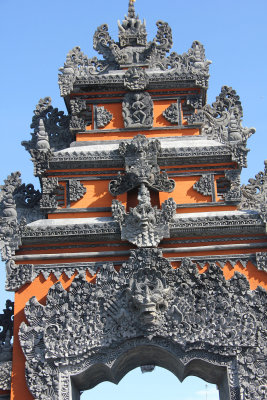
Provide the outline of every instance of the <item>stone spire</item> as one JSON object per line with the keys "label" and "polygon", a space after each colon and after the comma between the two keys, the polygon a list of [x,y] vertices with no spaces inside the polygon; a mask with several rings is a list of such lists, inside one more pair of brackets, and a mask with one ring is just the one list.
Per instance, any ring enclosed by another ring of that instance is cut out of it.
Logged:
{"label": "stone spire", "polygon": [[132,46],[136,47],[137,46],[146,46],[147,42],[146,21],[141,21],[138,15],[136,15],[134,4],[134,0],[130,0],[128,8],[128,14],[122,22],[118,21],[119,33],[120,47]]}
{"label": "stone spire", "polygon": [[131,18],[136,18],[135,7],[134,5],[135,1],[136,0],[129,0],[128,13],[128,17]]}

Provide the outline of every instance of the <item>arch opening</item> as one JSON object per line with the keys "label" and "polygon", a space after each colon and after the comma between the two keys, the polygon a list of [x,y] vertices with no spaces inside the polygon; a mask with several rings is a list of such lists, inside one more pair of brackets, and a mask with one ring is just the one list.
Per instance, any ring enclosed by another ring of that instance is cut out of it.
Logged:
{"label": "arch opening", "polygon": [[131,371],[139,367],[147,365],[154,365],[169,371],[175,375],[181,383],[188,377],[193,376],[199,378],[211,384],[217,385],[219,392],[220,400],[230,400],[230,392],[228,378],[227,367],[214,364],[199,358],[193,358],[185,364],[173,354],[165,349],[152,345],[146,345],[137,347],[130,350],[121,355],[110,367],[105,364],[96,364],[78,374],[71,377],[72,395],[72,400],[80,400],[80,393],[92,389],[101,383],[106,381],[117,384]]}

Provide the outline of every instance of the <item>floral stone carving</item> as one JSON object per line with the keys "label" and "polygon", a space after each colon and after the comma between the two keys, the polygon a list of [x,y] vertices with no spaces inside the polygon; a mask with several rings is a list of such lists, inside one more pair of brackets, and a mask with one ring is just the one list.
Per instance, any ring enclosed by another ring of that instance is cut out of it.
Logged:
{"label": "floral stone carving", "polygon": [[98,129],[103,128],[108,125],[111,121],[113,117],[113,115],[103,106],[98,106],[100,107],[95,107],[95,127]]}
{"label": "floral stone carving", "polygon": [[146,89],[149,83],[149,79],[147,74],[146,73],[142,68],[138,67],[130,67],[125,74],[124,81],[124,85],[128,90],[133,91],[140,91]]}
{"label": "floral stone carving", "polygon": [[[144,342],[148,340],[151,345],[164,341],[170,353],[174,354],[174,346],[178,346],[187,352],[194,351],[197,359],[203,350],[214,355],[213,364],[219,363],[220,357],[229,362],[229,390],[232,400],[242,397],[247,400],[263,400],[266,366],[266,291],[260,288],[252,292],[245,277],[237,273],[230,281],[226,281],[220,268],[213,263],[206,273],[200,274],[195,264],[186,259],[178,269],[174,270],[158,249],[141,249],[132,251],[129,261],[124,264],[118,273],[111,264],[103,265],[97,276],[96,284],[89,283],[78,275],[67,292],[59,282],[49,290],[45,307],[34,298],[30,299],[25,308],[25,313],[28,325],[23,322],[20,327],[20,341],[26,360],[26,378],[29,389],[35,399],[55,399],[63,395],[63,389],[59,382],[59,372],[63,371],[76,374],[84,370],[84,365],[91,365],[108,362],[107,355],[112,348],[115,360],[120,348],[127,345],[127,349],[135,348],[137,337]],[[236,373],[240,379],[235,379]]]}
{"label": "floral stone carving", "polygon": [[70,179],[69,182],[69,197],[70,201],[77,201],[83,197],[86,192],[86,189],[80,181],[75,179]]}
{"label": "floral stone carving", "polygon": [[7,291],[15,291],[17,290],[25,284],[31,282],[32,282],[34,275],[34,270],[33,265],[27,264],[20,265],[16,265],[14,261],[13,260],[9,260],[6,264],[6,287],[5,287]]}
{"label": "floral stone carving", "polygon": [[202,175],[199,181],[194,184],[193,188],[199,193],[205,196],[212,196],[213,192],[214,192],[214,188],[213,175],[211,174],[205,174],[203,175]]}
{"label": "floral stone carving", "polygon": [[125,128],[152,128],[153,124],[153,102],[150,95],[144,92],[137,92],[135,93],[127,93],[124,98],[122,105],[122,110]]}
{"label": "floral stone carving", "polygon": [[167,119],[166,120],[173,124],[180,125],[182,124],[181,115],[181,106],[180,102],[176,102],[178,103],[173,103],[163,112],[163,116]]}
{"label": "floral stone carving", "polygon": [[112,207],[113,218],[120,224],[121,232],[121,239],[126,240],[140,247],[150,247],[157,246],[162,239],[165,238],[170,237],[170,233],[169,224],[176,213],[176,205],[172,198],[167,200],[162,204],[162,210],[157,209],[157,207],[152,207],[149,190],[142,184],[139,190],[138,199],[140,203],[127,214],[125,208],[118,200],[113,200]]}
{"label": "floral stone carving", "polygon": [[172,192],[175,186],[174,180],[170,179],[165,171],[161,171],[157,162],[157,158],[161,150],[161,146],[159,140],[149,140],[143,135],[138,135],[130,142],[121,142],[119,146],[119,152],[125,161],[125,174],[123,175],[119,173],[116,180],[111,181],[109,185],[109,191],[114,196],[124,193],[143,184],[152,189],[157,191]]}

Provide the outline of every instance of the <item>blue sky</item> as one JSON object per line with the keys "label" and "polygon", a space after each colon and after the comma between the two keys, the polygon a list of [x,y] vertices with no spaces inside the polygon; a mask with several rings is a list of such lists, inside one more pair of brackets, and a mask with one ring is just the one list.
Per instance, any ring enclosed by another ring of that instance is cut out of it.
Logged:
{"label": "blue sky", "polygon": [[[113,39],[117,38],[117,19],[122,19],[127,10],[128,0],[105,0],[99,1],[79,0],[47,0],[43,2],[32,0],[0,0],[0,46],[1,58],[0,67],[1,85],[0,108],[1,123],[0,170],[0,183],[12,171],[20,170],[25,183],[33,182],[38,185],[37,180],[32,177],[32,164],[20,141],[30,139],[30,125],[34,107],[41,97],[51,96],[55,107],[65,111],[64,102],[60,97],[57,81],[58,68],[63,66],[67,52],[77,44],[90,57],[96,54],[91,47],[94,30],[103,23],[108,22]],[[267,158],[265,129],[267,109],[267,81],[266,76],[267,54],[267,4],[266,0],[226,0],[222,1],[210,0],[192,0],[188,2],[176,0],[136,0],[136,8],[140,16],[147,21],[149,39],[153,39],[156,33],[155,23],[159,19],[169,22],[173,32],[174,43],[173,50],[181,54],[189,49],[194,40],[200,40],[205,46],[207,58],[213,61],[210,70],[211,76],[207,102],[212,103],[220,91],[221,86],[226,85],[232,86],[240,96],[244,111],[244,126],[254,126],[258,131],[248,140],[248,146],[251,150],[248,157],[248,168],[243,171],[242,178],[243,184],[263,168],[263,160]],[[174,400],[205,400],[205,395],[201,391],[205,386],[204,382],[178,385],[176,377],[166,372],[166,386],[171,389],[160,398]],[[128,378],[127,388],[138,389],[137,381],[143,389],[146,382],[149,394],[152,386],[158,389],[158,374],[162,377],[162,372],[158,368],[150,377],[141,375],[138,370],[128,374],[118,387],[107,383],[107,394],[114,392],[117,400],[120,395],[115,391],[122,387]],[[5,298],[13,296],[4,292],[4,264],[0,273],[0,306],[4,306]],[[187,386],[191,389],[187,394],[179,390]],[[210,393],[207,400],[214,400],[219,398]],[[103,399],[104,392],[96,398]],[[155,392],[150,398],[157,399]],[[136,393],[135,398],[142,396]],[[92,394],[88,392],[88,400]]]}

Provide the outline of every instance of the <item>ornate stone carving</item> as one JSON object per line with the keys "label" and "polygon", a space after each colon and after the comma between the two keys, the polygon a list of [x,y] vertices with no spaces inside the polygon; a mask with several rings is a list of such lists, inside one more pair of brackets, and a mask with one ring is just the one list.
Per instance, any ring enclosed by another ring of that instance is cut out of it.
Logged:
{"label": "ornate stone carving", "polygon": [[111,121],[113,117],[113,115],[103,106],[98,106],[100,107],[95,107],[95,127],[98,129],[103,128],[108,125]]}
{"label": "ornate stone carving", "polygon": [[[202,358],[201,351],[205,350],[209,354],[213,354],[213,363],[220,362],[221,356],[225,362],[236,366],[229,369],[229,391],[234,391],[240,397],[243,392],[246,399],[255,400],[264,399],[264,380],[266,365],[265,335],[266,291],[260,288],[252,292],[245,277],[237,273],[230,281],[226,281],[220,268],[213,263],[206,273],[199,274],[197,267],[191,260],[185,260],[179,268],[174,270],[158,249],[141,249],[132,251],[129,261],[117,272],[111,264],[103,265],[97,276],[96,284],[89,283],[78,275],[68,291],[64,291],[60,283],[53,286],[48,293],[46,305],[42,305],[33,297],[25,307],[25,314],[29,325],[22,323],[20,329],[20,341],[26,360],[26,377],[28,386],[32,394],[37,400],[46,395],[46,399],[60,398],[61,390],[59,383],[59,368],[71,375],[84,371],[84,365],[91,366],[98,363],[109,363],[107,356],[111,348],[115,354],[115,361],[119,357],[118,349],[129,349],[138,347],[137,341],[165,347],[163,342],[171,355],[175,355],[178,348],[185,352],[183,359],[184,364],[195,358]],[[238,373],[239,381],[234,380],[234,373]],[[231,400],[236,398],[231,395]]]}
{"label": "ornate stone carving", "polygon": [[179,100],[177,103],[173,103],[163,112],[163,116],[167,119],[166,120],[173,124],[180,125],[182,124],[181,115],[181,105]]}
{"label": "ornate stone carving", "polygon": [[0,362],[0,390],[7,391],[11,390],[11,383],[12,365],[12,361],[9,361],[5,362]]}
{"label": "ornate stone carving", "polygon": [[145,22],[142,23],[138,16],[136,16],[134,5],[134,1],[129,0],[128,14],[125,18],[122,23],[118,22],[119,30],[119,38],[121,47],[138,45],[141,46],[146,46],[147,42],[147,37],[146,26]]}
{"label": "ornate stone carving", "polygon": [[[70,134],[69,127],[70,117],[65,115],[63,111],[60,111],[52,106],[50,97],[46,97],[39,100],[39,102],[36,107],[32,121],[31,127],[35,131],[31,133],[32,139],[29,141],[23,141],[22,144],[31,154],[34,159],[36,152],[43,151],[51,149],[53,151],[63,149],[69,146],[72,140],[72,135]],[[47,144],[47,138],[49,141],[49,147]]]}
{"label": "ornate stone carving", "polygon": [[256,253],[256,259],[257,267],[259,270],[267,272],[267,254],[266,252],[258,253],[260,252]]}
{"label": "ornate stone carving", "polygon": [[9,260],[6,264],[6,290],[9,291],[15,291],[17,290],[25,284],[33,281],[34,272],[33,265],[24,264],[22,265],[16,265],[14,261],[13,260]]}
{"label": "ornate stone carving", "polygon": [[70,179],[69,182],[69,197],[71,202],[76,201],[77,201],[83,197],[86,192],[86,189],[80,181],[75,179]]}
{"label": "ornate stone carving", "polygon": [[124,87],[131,91],[140,91],[145,90],[149,83],[149,78],[145,71],[142,68],[138,67],[130,67],[125,74],[124,79]]}
{"label": "ornate stone carving", "polygon": [[19,188],[21,184],[20,172],[14,172],[4,181],[5,185],[1,186],[0,199],[0,248],[2,256],[2,260],[5,261],[12,257],[12,256],[18,248],[21,243],[20,231],[20,227],[17,218],[17,214],[16,203],[14,198],[14,194],[15,190]]}
{"label": "ornate stone carving", "polygon": [[220,94],[216,99],[212,106],[206,105],[203,109],[205,121],[202,131],[208,138],[217,140],[230,146],[233,154],[233,160],[239,163],[241,167],[246,166],[246,156],[248,151],[246,147],[248,138],[255,133],[255,128],[243,128],[242,123],[243,111],[239,96],[236,93],[231,87],[223,86]]}
{"label": "ornate stone carving", "polygon": [[47,209],[56,209],[58,206],[59,202],[57,197],[60,193],[64,191],[64,187],[58,184],[58,178],[54,177],[50,178],[45,178],[43,177],[41,181],[42,183],[42,197],[40,201],[40,208],[44,210]]}
{"label": "ornate stone carving", "polygon": [[121,230],[121,239],[126,240],[140,247],[150,247],[157,246],[162,239],[170,236],[169,224],[176,213],[176,205],[172,198],[167,200],[162,204],[162,210],[157,209],[157,207],[152,207],[149,190],[142,184],[139,190],[138,199],[140,203],[127,214],[125,208],[118,200],[113,200],[112,207],[113,218],[120,224]]}
{"label": "ornate stone carving", "polygon": [[60,71],[59,78],[59,84],[61,96],[66,96],[71,93],[74,87],[75,82],[81,80],[87,76],[94,76],[107,70],[109,66],[107,62],[102,60],[98,60],[95,56],[91,60],[81,51],[80,47],[76,46],[67,54],[66,61],[64,64],[65,65],[58,70]]}
{"label": "ornate stone carving", "polygon": [[161,146],[159,140],[149,140],[143,135],[138,135],[129,143],[125,142],[121,142],[119,146],[119,152],[125,160],[125,175],[118,174],[117,179],[110,182],[109,187],[110,193],[114,196],[124,193],[134,188],[139,186],[143,183],[150,188],[157,191],[172,192],[175,186],[175,182],[168,178],[167,172],[161,170],[157,163],[157,158],[161,150]]}
{"label": "ornate stone carving", "polygon": [[224,198],[227,203],[239,203],[241,199],[241,188],[240,190],[241,182],[240,177],[241,171],[239,170],[229,170],[225,171],[225,176],[230,182],[230,190],[225,194]]}
{"label": "ornate stone carving", "polygon": [[265,172],[260,172],[253,178],[249,179],[249,184],[241,186],[241,192],[242,198],[240,206],[241,209],[250,209],[254,210],[261,211],[263,206],[267,203],[267,181],[266,177],[267,169],[267,163],[265,160]]}
{"label": "ornate stone carving", "polygon": [[125,96],[122,104],[124,124],[125,128],[152,128],[153,124],[153,102],[149,94],[144,92],[137,92],[135,93],[127,93]]}
{"label": "ornate stone carving", "polygon": [[200,180],[194,184],[193,188],[199,193],[205,196],[212,196],[212,195],[214,191],[214,178],[212,174],[203,174],[200,178]]}
{"label": "ornate stone carving", "polygon": [[74,134],[74,132],[85,131],[86,127],[92,124],[92,114],[91,107],[88,108],[86,104],[86,100],[78,98],[77,98],[70,100],[71,112],[70,129]]}

